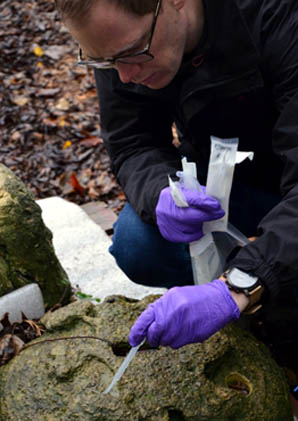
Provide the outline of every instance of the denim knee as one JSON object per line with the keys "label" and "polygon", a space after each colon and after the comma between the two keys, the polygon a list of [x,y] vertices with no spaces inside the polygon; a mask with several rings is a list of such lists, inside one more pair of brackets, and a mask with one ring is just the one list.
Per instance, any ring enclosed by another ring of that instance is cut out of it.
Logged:
{"label": "denim knee", "polygon": [[132,281],[140,284],[161,287],[170,287],[180,285],[189,285],[193,283],[191,263],[187,244],[177,244],[169,242],[162,237],[159,232],[157,226],[144,223],[136,214],[128,203],[126,204],[119,216],[114,228],[113,244],[110,248],[110,252],[114,257],[118,265]]}

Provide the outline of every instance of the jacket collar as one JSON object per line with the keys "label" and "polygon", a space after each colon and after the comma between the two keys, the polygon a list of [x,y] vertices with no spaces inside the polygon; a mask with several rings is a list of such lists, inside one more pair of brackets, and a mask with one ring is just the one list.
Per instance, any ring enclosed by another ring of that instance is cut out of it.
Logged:
{"label": "jacket collar", "polygon": [[187,63],[183,63],[177,77],[183,79],[188,72],[189,77],[183,88],[189,93],[190,87],[196,86],[197,90],[204,90],[232,85],[238,86],[237,91],[241,88],[241,80],[243,80],[243,88],[250,88],[263,86],[263,80],[258,65],[260,61],[260,57],[255,46],[250,33],[243,16],[236,3],[236,0],[203,0],[205,11],[205,42],[200,44],[189,59]]}

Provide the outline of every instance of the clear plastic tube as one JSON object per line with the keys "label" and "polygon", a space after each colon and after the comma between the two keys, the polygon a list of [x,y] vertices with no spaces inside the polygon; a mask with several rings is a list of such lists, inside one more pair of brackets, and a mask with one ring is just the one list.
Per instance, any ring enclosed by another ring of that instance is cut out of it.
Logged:
{"label": "clear plastic tube", "polygon": [[104,394],[108,394],[114,386],[120,379],[124,373],[130,363],[136,354],[140,347],[144,344],[145,340],[145,338],[140,344],[134,347],[132,347],[121,365],[114,376],[111,383],[110,384],[104,392]]}

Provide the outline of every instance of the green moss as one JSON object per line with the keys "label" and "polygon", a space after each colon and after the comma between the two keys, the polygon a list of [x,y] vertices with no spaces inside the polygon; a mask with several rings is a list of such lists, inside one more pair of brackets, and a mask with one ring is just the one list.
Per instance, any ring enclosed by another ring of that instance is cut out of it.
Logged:
{"label": "green moss", "polygon": [[146,348],[138,352],[122,378],[107,396],[102,394],[125,357],[114,351],[121,348],[124,355],[129,348],[127,339],[131,325],[140,313],[155,297],[149,297],[139,302],[127,300],[123,297],[114,297],[97,306],[85,301],[71,304],[43,318],[43,323],[51,330],[39,340],[72,335],[95,335],[113,343],[90,339],[76,339],[48,342],[29,348],[11,361],[4,369],[0,369],[0,389],[4,396],[2,410],[5,421],[23,421],[27,419],[70,421],[80,420],[89,421],[101,420],[156,421],[182,421],[253,421],[257,420],[276,421],[292,421],[287,385],[283,372],[271,358],[267,349],[248,334],[235,326],[228,326],[203,344],[192,344],[176,350],[165,348],[154,350]]}
{"label": "green moss", "polygon": [[65,299],[66,303],[70,295],[70,284],[66,273],[57,258],[52,243],[52,234],[42,221],[40,208],[34,200],[32,195],[22,182],[9,170],[0,163],[0,294],[2,295],[12,290],[33,282],[38,283],[42,291],[47,305],[52,306],[58,302],[66,290]]}
{"label": "green moss", "polygon": [[9,291],[13,290],[13,285],[9,277],[9,268],[7,263],[4,258],[0,255],[0,297]]}

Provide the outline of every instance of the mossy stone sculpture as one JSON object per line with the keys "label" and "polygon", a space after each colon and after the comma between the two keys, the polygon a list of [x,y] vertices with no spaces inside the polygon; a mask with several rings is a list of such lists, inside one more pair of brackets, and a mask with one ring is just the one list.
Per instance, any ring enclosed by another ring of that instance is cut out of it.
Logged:
{"label": "mossy stone sculpture", "polygon": [[40,208],[34,200],[33,196],[23,183],[6,167],[0,164],[0,296],[33,282],[38,283],[42,291],[46,306],[51,306],[57,303],[63,295],[65,291],[69,290],[65,295],[65,301],[70,294],[70,283],[66,273],[57,259],[52,243],[52,234],[42,221]]}
{"label": "mossy stone sculpture", "polygon": [[[283,372],[272,359],[266,347],[257,341],[248,333],[231,324],[202,344],[194,344],[175,350],[169,348],[151,349],[147,347],[139,351],[120,380],[108,395],[103,394],[129,349],[127,338],[133,322],[145,307],[156,298],[151,296],[139,301],[113,296],[97,306],[85,301],[71,304],[53,313],[45,315],[42,321],[47,328],[46,334],[34,342],[49,340],[40,344],[29,347],[0,369],[0,421],[7,421],[164,421],[292,421],[287,384]],[[99,337],[105,340],[78,338],[87,335]],[[54,340],[72,335],[77,337],[69,340]]]}

